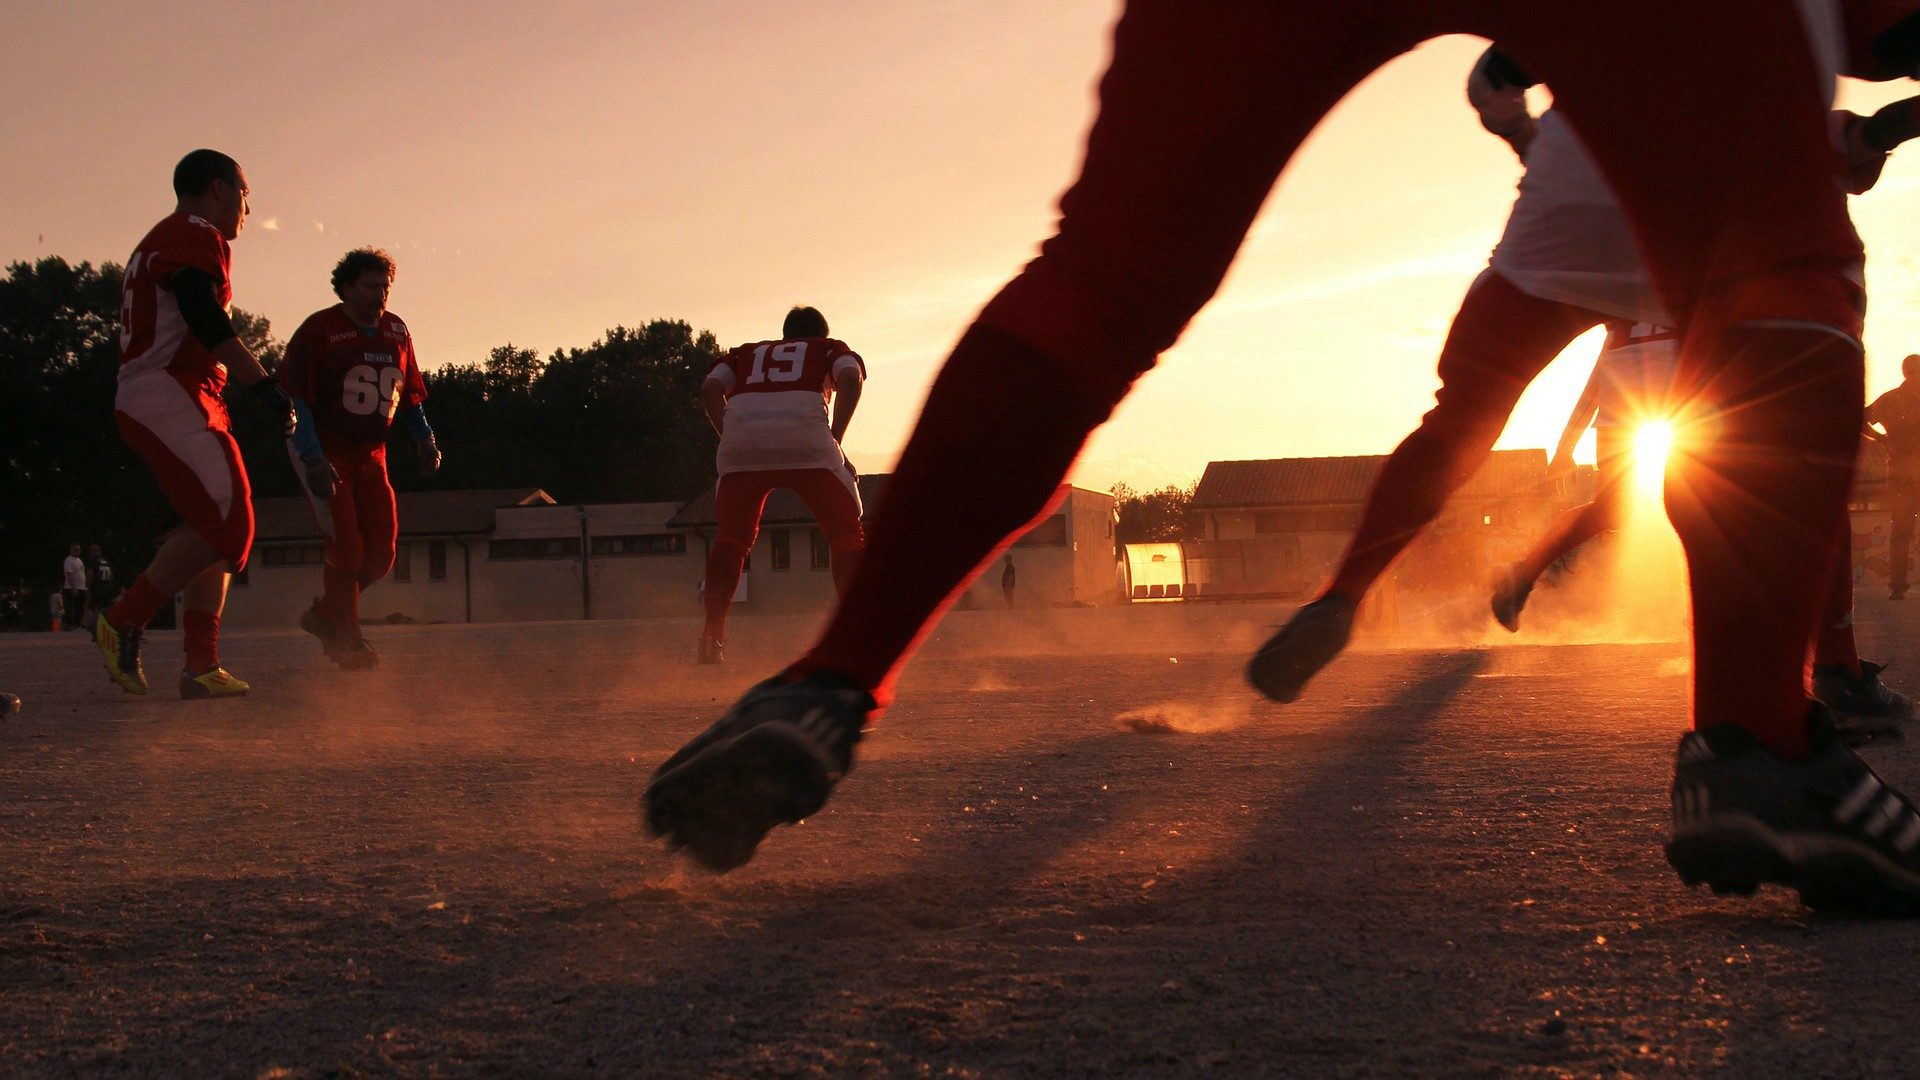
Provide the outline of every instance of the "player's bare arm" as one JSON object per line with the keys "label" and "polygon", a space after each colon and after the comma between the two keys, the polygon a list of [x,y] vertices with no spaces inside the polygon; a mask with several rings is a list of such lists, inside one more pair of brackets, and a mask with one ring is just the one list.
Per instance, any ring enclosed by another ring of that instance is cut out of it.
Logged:
{"label": "player's bare arm", "polygon": [[835,392],[831,430],[835,442],[841,442],[849,426],[861,396],[864,381],[858,371],[848,368],[838,372],[834,378]]}
{"label": "player's bare arm", "polygon": [[717,435],[723,433],[724,426],[727,386],[723,380],[711,376],[703,382],[700,390],[702,407]]}

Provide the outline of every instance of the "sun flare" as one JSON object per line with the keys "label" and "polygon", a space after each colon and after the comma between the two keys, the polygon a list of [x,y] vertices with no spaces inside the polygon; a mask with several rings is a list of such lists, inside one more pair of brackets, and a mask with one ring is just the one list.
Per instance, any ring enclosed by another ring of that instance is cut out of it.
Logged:
{"label": "sun flare", "polygon": [[1662,490],[1667,459],[1673,443],[1673,429],[1671,424],[1663,419],[1643,422],[1635,431],[1633,442],[1633,467],[1636,488],[1642,493],[1657,496]]}

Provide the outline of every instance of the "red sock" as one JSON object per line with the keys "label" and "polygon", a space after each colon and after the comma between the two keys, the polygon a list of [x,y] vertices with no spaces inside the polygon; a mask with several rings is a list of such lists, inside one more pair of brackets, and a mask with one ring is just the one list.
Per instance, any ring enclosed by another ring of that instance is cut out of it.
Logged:
{"label": "red sock", "polygon": [[1863,359],[1858,347],[1834,333],[1799,328],[1735,329],[1722,338],[1720,363],[1705,371],[1696,352],[1683,353],[1682,388],[1697,387],[1693,399],[1710,414],[1714,436],[1706,446],[1677,446],[1678,467],[1668,470],[1668,512],[1688,556],[1694,627],[1694,727],[1735,723],[1778,756],[1797,761],[1809,753],[1805,672],[1808,649],[1832,589],[1831,560],[1846,556],[1840,545],[1863,414]]}
{"label": "red sock", "polygon": [[724,641],[726,623],[733,596],[737,588],[748,551],[737,544],[727,541],[716,541],[709,556],[703,592],[705,618],[702,634],[717,641]]}
{"label": "red sock", "polygon": [[339,635],[357,637],[359,629],[359,602],[360,584],[357,576],[338,569],[329,564],[323,568],[323,593],[319,605],[319,612]]}
{"label": "red sock", "polygon": [[1815,637],[1812,659],[1816,666],[1840,667],[1856,678],[1863,675],[1853,629],[1853,585],[1850,526],[1847,534],[1841,538],[1839,558],[1835,560],[1835,572],[1830,575],[1830,586],[1818,633]]}
{"label": "red sock", "polygon": [[122,632],[145,628],[166,603],[167,598],[158,592],[143,572],[134,581],[106,611],[105,616],[111,626]]}
{"label": "red sock", "polygon": [[1106,394],[1092,391],[1053,360],[1001,330],[977,324],[963,338],[937,378],[868,533],[866,549],[823,637],[793,669],[799,673],[827,669],[851,676],[886,702],[895,673],[949,602],[1022,528],[1050,510],[1059,497],[1061,482],[1089,433],[1105,419],[1127,384]]}
{"label": "red sock", "polygon": [[186,609],[182,616],[185,662],[188,671],[197,675],[211,671],[219,667],[218,650],[219,615],[213,612],[191,609]]}

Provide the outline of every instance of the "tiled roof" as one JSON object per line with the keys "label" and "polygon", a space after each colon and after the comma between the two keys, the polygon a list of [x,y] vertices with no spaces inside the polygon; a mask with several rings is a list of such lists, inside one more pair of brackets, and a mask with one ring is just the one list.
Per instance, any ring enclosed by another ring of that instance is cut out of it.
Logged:
{"label": "tiled roof", "polygon": [[[815,519],[799,496],[790,490],[783,488],[774,491],[765,504],[761,525],[783,525],[812,524]],[[695,528],[716,526],[715,505],[716,489],[711,487],[682,507],[665,523],[668,528]],[[871,516],[891,474],[876,474],[859,476],[859,488],[864,514]]]}
{"label": "tiled roof", "polygon": [[[528,505],[552,505],[555,500],[540,488],[408,492],[397,494],[397,514],[401,536],[485,535],[493,530],[495,508]],[[256,499],[254,503],[257,540],[317,540],[321,536],[305,497]]]}
{"label": "tiled roof", "polygon": [[[1192,501],[1193,509],[1348,504],[1363,503],[1387,458],[1383,455],[1209,462]],[[1469,482],[1462,493],[1468,497],[1497,498],[1533,494],[1545,483],[1546,452],[1541,449],[1494,451],[1486,464]]]}

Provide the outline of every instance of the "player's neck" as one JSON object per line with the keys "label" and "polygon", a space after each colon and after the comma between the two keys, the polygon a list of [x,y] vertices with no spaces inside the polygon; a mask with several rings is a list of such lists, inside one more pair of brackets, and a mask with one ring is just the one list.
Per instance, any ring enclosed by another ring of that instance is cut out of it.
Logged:
{"label": "player's neck", "polygon": [[377,310],[364,317],[362,313],[357,311],[342,301],[340,307],[344,314],[357,326],[364,330],[373,330],[378,328],[383,311]]}

